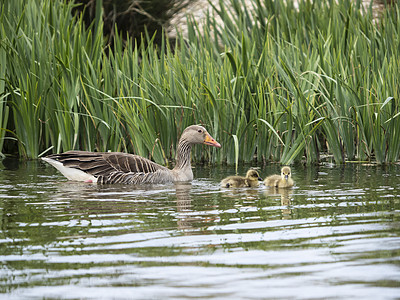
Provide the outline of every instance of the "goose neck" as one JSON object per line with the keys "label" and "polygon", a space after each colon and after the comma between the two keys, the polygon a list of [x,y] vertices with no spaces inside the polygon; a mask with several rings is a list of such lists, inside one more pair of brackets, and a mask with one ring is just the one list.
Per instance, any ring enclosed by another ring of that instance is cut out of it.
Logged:
{"label": "goose neck", "polygon": [[177,153],[176,165],[174,169],[178,169],[178,170],[187,168],[187,167],[191,168],[190,157],[192,145],[192,144],[185,140],[186,139],[181,139],[178,144]]}

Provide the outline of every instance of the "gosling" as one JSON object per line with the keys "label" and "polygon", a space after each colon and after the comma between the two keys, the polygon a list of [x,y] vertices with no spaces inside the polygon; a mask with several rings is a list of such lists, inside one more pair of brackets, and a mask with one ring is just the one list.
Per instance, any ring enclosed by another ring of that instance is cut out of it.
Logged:
{"label": "gosling", "polygon": [[238,187],[258,187],[259,185],[259,181],[260,181],[264,180],[261,178],[256,170],[251,169],[247,171],[246,176],[247,177],[239,176],[230,176],[226,178],[221,181],[221,186],[226,188],[233,187],[237,188]]}
{"label": "gosling", "polygon": [[267,186],[271,187],[284,188],[288,188],[293,187],[294,183],[293,179],[291,177],[291,168],[287,166],[283,166],[281,170],[281,175],[273,175],[269,176],[264,180],[264,184]]}

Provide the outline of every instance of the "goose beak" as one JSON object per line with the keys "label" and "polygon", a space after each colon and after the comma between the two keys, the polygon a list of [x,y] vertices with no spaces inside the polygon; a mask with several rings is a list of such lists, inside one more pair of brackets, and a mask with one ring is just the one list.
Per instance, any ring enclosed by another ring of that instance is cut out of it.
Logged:
{"label": "goose beak", "polygon": [[264,180],[260,177],[258,177],[258,181],[262,181]]}
{"label": "goose beak", "polygon": [[215,140],[207,133],[206,132],[206,136],[205,139],[203,143],[204,144],[216,147],[221,148],[221,145]]}
{"label": "goose beak", "polygon": [[289,176],[287,174],[286,176],[285,174],[285,178],[287,181]]}

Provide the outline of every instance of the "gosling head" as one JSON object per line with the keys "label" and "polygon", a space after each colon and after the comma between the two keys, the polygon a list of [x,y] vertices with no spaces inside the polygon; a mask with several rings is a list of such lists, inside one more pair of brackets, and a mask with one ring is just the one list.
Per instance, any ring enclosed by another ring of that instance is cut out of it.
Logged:
{"label": "gosling head", "polygon": [[286,181],[290,179],[288,178],[291,178],[291,168],[287,166],[285,166],[281,169],[281,173],[282,179],[285,179]]}
{"label": "gosling head", "polygon": [[248,178],[250,180],[258,181],[262,181],[263,179],[261,178],[256,170],[251,169],[249,170],[248,170],[246,174],[246,178]]}

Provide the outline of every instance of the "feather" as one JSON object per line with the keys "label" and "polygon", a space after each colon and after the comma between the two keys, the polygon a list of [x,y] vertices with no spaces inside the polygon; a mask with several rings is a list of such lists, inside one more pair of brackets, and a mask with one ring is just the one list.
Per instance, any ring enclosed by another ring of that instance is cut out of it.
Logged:
{"label": "feather", "polygon": [[96,182],[100,184],[113,184],[117,183],[130,184],[155,183],[163,183],[179,181],[189,181],[193,179],[190,160],[191,147],[195,144],[204,144],[217,147],[221,147],[219,143],[214,140],[202,126],[192,125],[184,130],[178,143],[176,167],[172,170],[169,169],[141,156],[119,152],[93,152],[72,150],[62,153],[49,155],[43,159],[55,167],[70,180],[74,180]]}

